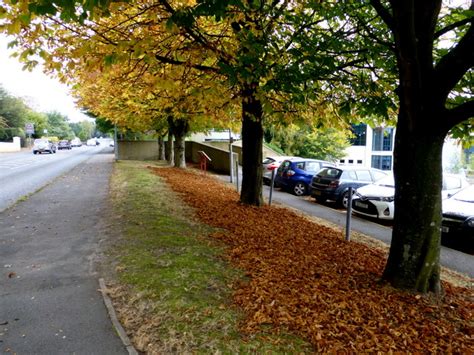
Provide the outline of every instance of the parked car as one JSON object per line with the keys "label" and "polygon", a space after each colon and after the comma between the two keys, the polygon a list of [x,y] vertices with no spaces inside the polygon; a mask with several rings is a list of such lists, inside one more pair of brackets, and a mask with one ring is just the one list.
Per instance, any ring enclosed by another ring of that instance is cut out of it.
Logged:
{"label": "parked car", "polygon": [[57,149],[60,150],[65,149],[69,150],[72,149],[71,143],[67,140],[62,140],[58,142],[58,144]]}
{"label": "parked car", "polygon": [[449,247],[471,254],[474,254],[474,184],[461,190],[447,199],[443,200],[442,229],[442,244]]}
{"label": "parked car", "polygon": [[335,164],[327,161],[313,159],[297,158],[284,160],[280,165],[275,176],[275,186],[280,187],[298,196],[306,195],[310,193],[311,185],[311,180],[314,175],[324,167],[331,166],[335,167]]}
{"label": "parked car", "polygon": [[72,139],[71,142],[71,146],[74,147],[81,147],[82,145],[82,143],[80,139],[76,137],[77,138]]}
{"label": "parked car", "polygon": [[[353,197],[352,205],[352,209],[354,213],[369,217],[385,220],[393,220],[395,207],[394,206],[395,185],[393,175],[390,175],[372,184],[370,184],[357,189]],[[462,175],[447,174],[443,174],[442,198],[445,199],[469,185],[467,180]]]}
{"label": "parked car", "polygon": [[387,172],[379,169],[350,166],[341,166],[337,167],[332,167],[324,168],[316,174],[312,180],[311,185],[312,191],[311,195],[315,198],[317,202],[324,202],[328,200],[332,200],[336,202],[337,206],[342,207],[347,207],[348,196],[350,186],[354,189],[367,185],[379,180],[387,175]]}
{"label": "parked car", "polygon": [[288,160],[296,158],[297,157],[285,156],[266,156],[262,164],[263,166],[263,183],[269,185],[270,185],[271,181],[272,171],[275,171],[275,175],[276,173],[278,168],[283,161],[288,159]]}
{"label": "parked car", "polygon": [[56,145],[51,141],[47,139],[35,139],[33,147],[33,154],[41,154],[46,152],[51,154],[56,153]]}

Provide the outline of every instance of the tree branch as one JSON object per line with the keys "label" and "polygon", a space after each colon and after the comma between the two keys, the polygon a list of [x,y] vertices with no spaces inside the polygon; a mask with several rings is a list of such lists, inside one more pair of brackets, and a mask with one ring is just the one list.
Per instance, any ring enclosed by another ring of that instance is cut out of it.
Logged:
{"label": "tree branch", "polygon": [[466,24],[471,23],[474,21],[474,17],[469,17],[471,18],[464,19],[456,22],[450,25],[445,27],[434,34],[434,39],[437,39],[443,35],[453,30]]}
{"label": "tree branch", "polygon": [[392,16],[388,10],[384,7],[380,1],[381,0],[370,0],[371,5],[372,5],[378,14],[390,29],[393,33],[394,29],[394,21]]}
{"label": "tree branch", "polygon": [[451,91],[466,73],[470,69],[474,67],[474,26],[472,24],[464,36],[455,47],[438,62],[434,69],[434,78],[436,78],[439,94],[442,99],[446,98]]}
{"label": "tree branch", "polygon": [[178,65],[184,65],[192,67],[192,68],[200,70],[210,72],[217,73],[219,72],[219,68],[202,65],[196,64],[191,64],[187,62],[183,61],[176,60],[163,56],[156,54],[155,54],[154,58],[163,63]]}
{"label": "tree branch", "polygon": [[463,122],[473,117],[474,117],[474,100],[470,100],[454,108],[447,110],[448,116],[448,129],[450,129],[458,124]]}

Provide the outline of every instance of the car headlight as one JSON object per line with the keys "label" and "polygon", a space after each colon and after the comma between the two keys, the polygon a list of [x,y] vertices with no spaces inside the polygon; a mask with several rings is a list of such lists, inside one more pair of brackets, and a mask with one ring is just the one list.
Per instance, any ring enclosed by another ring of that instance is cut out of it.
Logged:
{"label": "car headlight", "polygon": [[474,217],[471,217],[467,219],[466,220],[464,223],[467,227],[474,228]]}
{"label": "car headlight", "polygon": [[393,202],[394,200],[394,196],[391,196],[387,197],[383,197],[382,196],[381,201],[389,202]]}

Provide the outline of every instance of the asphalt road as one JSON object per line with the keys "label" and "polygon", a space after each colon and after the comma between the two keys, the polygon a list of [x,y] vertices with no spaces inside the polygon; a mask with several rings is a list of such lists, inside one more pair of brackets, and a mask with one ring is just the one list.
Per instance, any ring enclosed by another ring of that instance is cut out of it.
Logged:
{"label": "asphalt road", "polygon": [[[103,229],[101,215],[106,206],[108,180],[112,170],[113,157],[112,147],[99,149],[84,149],[84,154],[70,155],[71,165],[76,164],[72,171],[63,166],[63,175],[55,179],[44,172],[44,183],[51,182],[27,199],[0,213],[0,354],[128,354],[112,326],[101,295],[98,291],[99,285],[95,266],[100,254],[99,244]],[[54,163],[49,160],[41,169],[53,169]],[[33,156],[39,159],[49,159],[49,156]]]}
{"label": "asphalt road", "polygon": [[12,205],[20,198],[36,191],[46,184],[52,181],[58,176],[68,171],[75,166],[79,164],[98,152],[107,147],[103,146],[93,147],[81,146],[83,147],[76,147],[70,150],[58,150],[56,154],[43,154],[33,155],[32,150],[25,150],[19,153],[0,153],[0,212]]}
{"label": "asphalt road", "polygon": [[[272,195],[272,201],[279,204],[289,206],[307,214],[316,217],[326,220],[345,229],[346,225],[346,211],[342,209],[337,209],[329,203],[325,205],[317,203],[311,197],[299,197],[283,191],[279,189],[274,189]],[[442,246],[441,251],[440,260],[442,265],[448,268],[463,273],[474,279],[474,256],[449,248]],[[382,225],[353,215],[351,221],[351,230],[356,231],[379,240],[390,246],[392,230],[390,226]],[[270,194],[270,190],[269,186],[263,185],[264,196],[268,201]],[[229,182],[229,176],[220,175],[219,177],[224,181]]]}

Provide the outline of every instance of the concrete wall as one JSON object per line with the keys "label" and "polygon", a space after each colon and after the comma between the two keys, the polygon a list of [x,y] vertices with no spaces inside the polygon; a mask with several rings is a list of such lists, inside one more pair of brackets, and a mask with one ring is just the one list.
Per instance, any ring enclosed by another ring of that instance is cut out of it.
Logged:
{"label": "concrete wall", "polygon": [[[207,169],[212,170],[219,173],[226,174],[230,174],[229,152],[228,150],[222,149],[208,144],[195,142],[191,141],[186,141],[185,152],[187,162],[188,161],[199,164],[201,160],[201,155],[198,151],[204,151],[211,160],[207,162]],[[238,154],[234,154],[234,160],[238,159]],[[237,148],[234,146],[233,150]]]}
{"label": "concrete wall", "polygon": [[118,141],[118,160],[158,160],[159,155],[158,148],[158,143],[157,139],[152,141]]}
{"label": "concrete wall", "polygon": [[13,142],[0,142],[0,152],[17,152],[21,151],[21,141],[20,137],[13,137]]}

